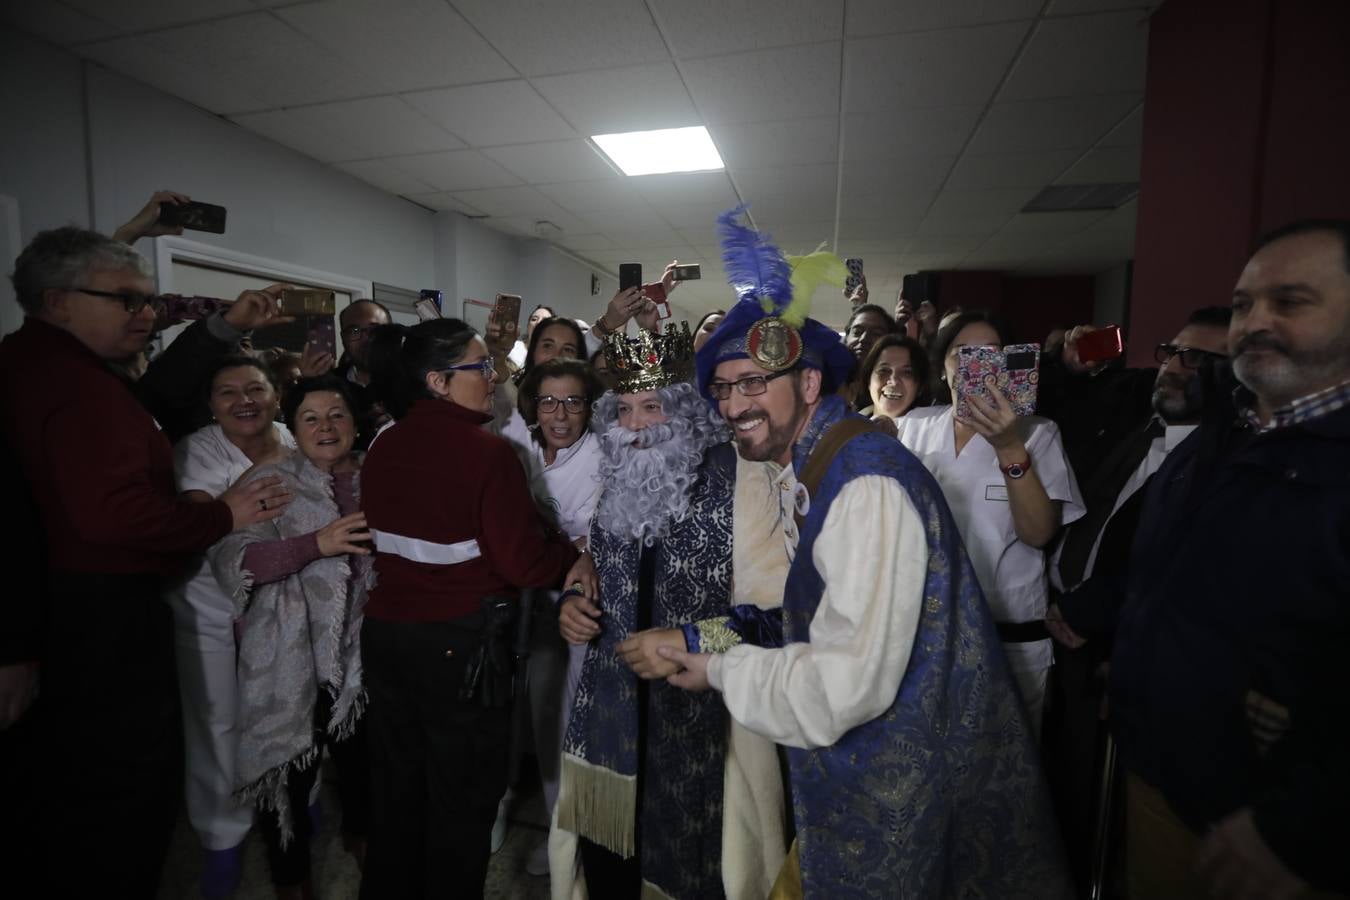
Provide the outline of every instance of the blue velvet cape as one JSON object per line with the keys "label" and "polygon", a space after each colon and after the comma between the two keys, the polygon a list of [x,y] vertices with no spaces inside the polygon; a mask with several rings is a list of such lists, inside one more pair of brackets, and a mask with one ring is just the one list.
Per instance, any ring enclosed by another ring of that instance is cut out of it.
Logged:
{"label": "blue velvet cape", "polygon": [[[836,456],[812,498],[784,592],[785,637],[788,642],[809,641],[809,626],[826,587],[813,563],[813,547],[836,496],[853,479],[870,474],[893,478],[901,484],[926,525],[929,558],[922,610],[910,659],[896,698],[886,713],[847,732],[835,745],[815,750],[788,749],[804,894],[807,898],[972,898],[1044,900],[1073,896],[1056,824],[1037,753],[989,611],[940,488],[921,463],[890,436],[873,432],[852,439]],[[793,452],[798,473],[826,428],[850,414],[839,397],[825,397]],[[855,522],[846,527],[868,529],[868,522]]]}
{"label": "blue velvet cape", "polygon": [[[642,878],[677,900],[714,900],[723,896],[721,861],[723,787],[728,721],[725,707],[717,692],[690,693],[658,680],[648,681],[645,758],[638,759],[639,680],[614,652],[635,628],[638,618],[640,541],[618,538],[595,521],[589,541],[599,574],[602,633],[588,647],[573,713],[564,739],[564,793],[559,814],[559,824],[624,856],[628,848],[616,836],[614,793],[625,789],[614,775],[641,784],[637,829]],[[728,443],[708,449],[693,488],[689,512],[646,552],[656,554],[650,613],[651,628],[668,628],[728,614],[732,571],[732,516],[735,487],[735,452]]]}

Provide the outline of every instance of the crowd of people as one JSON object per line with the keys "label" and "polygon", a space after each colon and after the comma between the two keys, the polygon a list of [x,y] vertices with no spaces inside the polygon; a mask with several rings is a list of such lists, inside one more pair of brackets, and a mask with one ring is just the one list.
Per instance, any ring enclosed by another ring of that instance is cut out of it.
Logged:
{"label": "crowd of people", "polygon": [[316,779],[326,754],[340,787],[342,845],[360,865],[362,898],[481,897],[523,757],[537,766],[551,828],[525,865],[559,898],[969,897],[1323,897],[1347,892],[1350,713],[1337,662],[1350,628],[1350,221],[1300,221],[1259,240],[1226,305],[1216,297],[1178,312],[1179,329],[1146,369],[1079,356],[1092,325],[1073,326],[1039,352],[1034,416],[996,387],[976,391],[958,370],[963,348],[1009,347],[1008,325],[985,310],[871,304],[862,281],[842,333],[811,317],[799,272],[843,270],[829,254],[790,259],[732,210],[719,219],[731,296],[694,325],[662,323],[648,293],[674,293],[673,262],[659,284],[621,290],[590,325],[536,306],[523,328],[493,319],[483,333],[452,317],[403,326],[371,299],[340,311],[341,357],[252,350],[250,335],[280,322],[279,284],[251,291],[189,328],[146,364],[130,365],[156,332],[159,299],[136,239],[166,232],[153,215],[164,193],[112,237],[70,226],[38,234],[15,262],[12,278],[26,323],[0,343],[0,441],[18,565],[0,625],[0,769],[6,800],[5,871],[61,894],[106,891],[153,897],[182,800],[202,848],[201,894],[228,898],[239,885],[245,837],[257,827],[278,897],[313,897],[309,840],[321,827]]}

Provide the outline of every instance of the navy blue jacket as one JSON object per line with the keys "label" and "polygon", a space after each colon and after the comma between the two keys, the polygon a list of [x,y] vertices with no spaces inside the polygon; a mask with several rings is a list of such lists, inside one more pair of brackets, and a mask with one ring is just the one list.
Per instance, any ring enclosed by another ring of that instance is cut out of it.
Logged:
{"label": "navy blue jacket", "polygon": [[[1345,853],[1350,844],[1350,489],[1350,407],[1317,419],[1262,434],[1231,426],[1203,426],[1173,452],[1151,482],[1133,549],[1127,591],[1110,672],[1110,706],[1114,730],[1127,767],[1161,790],[1177,814],[1198,833],[1240,807],[1252,806],[1259,832],[1286,865],[1319,888],[1350,889]],[[1254,717],[1252,700],[1275,712]]]}

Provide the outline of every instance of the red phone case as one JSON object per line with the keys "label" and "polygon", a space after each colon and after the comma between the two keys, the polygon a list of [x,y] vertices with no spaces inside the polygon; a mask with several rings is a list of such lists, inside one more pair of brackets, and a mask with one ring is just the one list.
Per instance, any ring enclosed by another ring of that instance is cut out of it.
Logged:
{"label": "red phone case", "polygon": [[1111,325],[1085,334],[1075,342],[1079,361],[1085,363],[1106,361],[1117,358],[1124,352],[1120,326]]}

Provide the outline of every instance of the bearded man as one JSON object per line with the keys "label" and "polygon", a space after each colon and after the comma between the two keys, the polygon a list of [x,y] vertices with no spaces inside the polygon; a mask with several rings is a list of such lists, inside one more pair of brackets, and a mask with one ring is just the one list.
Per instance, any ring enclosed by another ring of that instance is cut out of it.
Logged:
{"label": "bearded man", "polygon": [[[569,643],[588,645],[564,742],[558,828],[577,835],[590,898],[632,898],[651,893],[676,898],[765,897],[784,855],[782,788],[772,743],[737,729],[733,734],[725,708],[717,694],[687,694],[662,680],[678,668],[658,655],[660,645],[687,646],[683,627],[730,641],[780,620],[776,611],[759,621],[757,605],[777,607],[782,597],[756,598],[747,593],[760,581],[745,570],[746,593],[732,595],[733,506],[743,501],[737,488],[746,487],[760,503],[768,496],[768,481],[755,469],[741,479],[726,427],[694,389],[692,338],[686,325],[661,337],[644,330],[635,341],[616,334],[607,340],[605,357],[619,384],[598,403],[591,425],[600,435],[602,492],[589,538],[601,586],[595,602],[576,591],[566,592],[560,611],[560,630]],[[555,888],[571,874],[553,851]],[[736,761],[732,777],[726,775],[728,754]]]}

